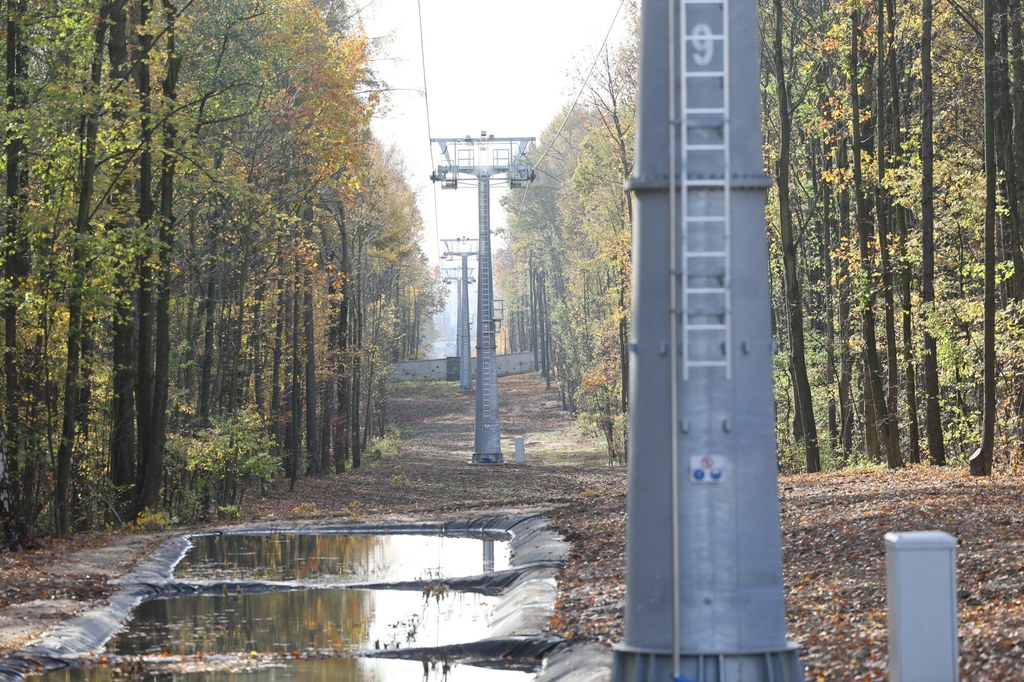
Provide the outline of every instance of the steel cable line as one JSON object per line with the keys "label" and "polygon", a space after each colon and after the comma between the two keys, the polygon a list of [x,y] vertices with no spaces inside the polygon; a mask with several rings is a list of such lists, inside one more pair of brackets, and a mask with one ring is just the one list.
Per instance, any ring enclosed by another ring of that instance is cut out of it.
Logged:
{"label": "steel cable line", "polygon": [[[551,150],[560,137],[562,131],[575,110],[591,78],[601,56],[605,50],[611,34],[616,24],[625,0],[620,0],[614,15],[600,47],[596,53],[590,68],[564,118],[543,153],[531,167],[531,171],[536,171],[539,165]],[[511,242],[519,223],[532,182],[525,185],[519,208],[516,213],[516,220],[508,234],[508,241]],[[496,264],[504,259],[511,249],[505,249]]]}
{"label": "steel cable line", "polygon": [[[425,114],[428,136],[428,145],[430,157],[430,169],[435,169],[434,157],[432,128],[430,118],[429,98],[427,84],[427,76],[421,0],[417,0],[418,23],[421,60],[424,104],[425,108]],[[441,251],[440,247],[437,190],[435,183],[431,183],[433,194],[433,200],[435,244],[438,262],[441,263]]]}

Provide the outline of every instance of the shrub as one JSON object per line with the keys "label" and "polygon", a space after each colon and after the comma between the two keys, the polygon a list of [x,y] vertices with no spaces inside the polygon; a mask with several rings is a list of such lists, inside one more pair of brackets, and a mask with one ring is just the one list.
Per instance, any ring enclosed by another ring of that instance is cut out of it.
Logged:
{"label": "shrub", "polygon": [[401,440],[399,432],[396,428],[390,426],[386,429],[383,437],[373,437],[368,444],[367,455],[370,459],[378,461],[390,457],[394,457],[399,455],[401,451]]}
{"label": "shrub", "polygon": [[248,486],[271,483],[278,469],[278,460],[272,455],[273,441],[262,418],[254,410],[241,410],[232,416],[214,422],[212,426],[183,443],[186,470],[191,474],[191,488],[203,499],[205,509],[217,508],[220,518],[239,514],[244,491]]}
{"label": "shrub", "polygon": [[163,530],[171,525],[171,518],[164,512],[145,509],[139,515],[135,522],[134,526],[138,529],[148,531],[158,531]]}

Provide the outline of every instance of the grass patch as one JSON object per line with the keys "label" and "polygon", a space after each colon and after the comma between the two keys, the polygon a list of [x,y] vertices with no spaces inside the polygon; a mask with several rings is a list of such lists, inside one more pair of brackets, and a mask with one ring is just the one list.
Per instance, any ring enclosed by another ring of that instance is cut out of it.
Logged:
{"label": "grass patch", "polygon": [[434,380],[425,381],[405,381],[395,382],[389,385],[389,392],[391,397],[400,396],[404,398],[426,398],[449,397],[458,390],[458,381]]}

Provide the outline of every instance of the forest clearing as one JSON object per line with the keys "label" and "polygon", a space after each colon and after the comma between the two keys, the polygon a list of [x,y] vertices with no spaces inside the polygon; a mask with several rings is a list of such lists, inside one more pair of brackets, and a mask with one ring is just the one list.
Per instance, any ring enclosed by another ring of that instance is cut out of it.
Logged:
{"label": "forest clearing", "polygon": [[[571,558],[559,575],[559,598],[550,633],[570,641],[612,644],[622,639],[626,468],[608,464],[598,439],[582,432],[559,408],[558,394],[533,375],[501,379],[506,434],[526,436],[526,465],[470,465],[472,426],[471,396],[457,394],[452,383],[399,383],[391,403],[393,421],[401,433],[399,449],[373,457],[366,467],[343,475],[301,478],[295,491],[248,496],[241,520],[331,519],[364,523],[471,517],[509,511],[542,513],[571,542]],[[883,534],[892,530],[942,529],[957,537],[960,634],[963,680],[1019,680],[1024,673],[1021,634],[1024,630],[1024,549],[1018,533],[1024,514],[1018,503],[1024,488],[1018,479],[970,477],[965,468],[921,465],[894,472],[878,467],[824,475],[783,476],[780,480],[789,637],[799,644],[808,680],[881,680],[887,677]],[[72,541],[44,539],[36,550],[0,555],[0,655],[25,644],[36,631],[82,610],[111,592],[96,564],[74,559],[113,545],[121,556],[142,556],[160,535],[143,532],[85,536]]]}
{"label": "forest clearing", "polygon": [[[1024,547],[1021,538],[1024,447],[1024,4],[1000,0],[981,3],[668,0],[522,0],[515,10],[477,0],[61,0],[6,0],[4,7],[3,197],[0,208],[0,648],[6,654],[114,591],[110,583],[172,534],[253,521],[332,520],[354,524],[541,514],[571,545],[549,634],[605,648],[623,641],[616,665],[666,665],[716,656],[757,654],[797,669],[784,630],[797,645],[809,680],[886,678],[885,535],[888,531],[943,530],[957,537],[961,665],[965,680],[1024,679]],[[458,345],[461,393],[445,382],[392,383],[397,362],[444,359]],[[497,354],[531,356],[536,375],[497,379]],[[498,431],[525,439],[526,464],[500,463]],[[515,59],[451,61],[450,36],[463,55],[522,45]],[[598,38],[557,55],[595,19]],[[642,609],[672,603],[671,627]],[[462,115],[470,104],[487,104],[469,131]],[[413,129],[414,146],[386,122],[397,118]],[[471,348],[476,352],[476,394],[469,393]],[[728,634],[704,639],[709,619]],[[737,598],[718,588],[736,575]],[[471,79],[470,61],[489,69]]]}

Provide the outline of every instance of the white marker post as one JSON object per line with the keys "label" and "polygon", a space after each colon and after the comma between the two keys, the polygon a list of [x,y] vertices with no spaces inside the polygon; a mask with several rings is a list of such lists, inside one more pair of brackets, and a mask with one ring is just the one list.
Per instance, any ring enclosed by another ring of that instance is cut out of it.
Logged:
{"label": "white marker post", "polygon": [[957,682],[959,678],[955,565],[956,539],[947,533],[939,531],[919,531],[915,532],[890,532],[885,535],[886,555],[889,655],[890,682]]}

